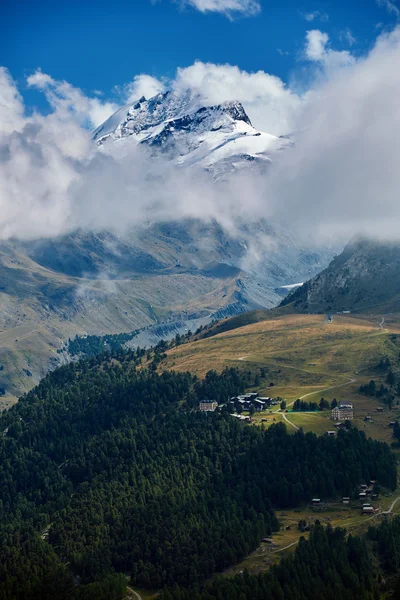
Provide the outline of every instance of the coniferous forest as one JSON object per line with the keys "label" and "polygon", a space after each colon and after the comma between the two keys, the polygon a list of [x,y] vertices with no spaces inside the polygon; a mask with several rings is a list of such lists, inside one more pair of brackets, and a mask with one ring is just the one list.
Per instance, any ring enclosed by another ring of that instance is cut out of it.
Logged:
{"label": "coniferous forest", "polygon": [[376,598],[364,544],[358,539],[346,538],[343,532],[316,528],[309,541],[301,542],[295,555],[262,576],[206,581],[256,548],[261,538],[279,529],[275,509],[294,507],[309,501],[315,494],[324,499],[356,494],[358,484],[374,479],[387,488],[396,488],[396,461],[388,446],[370,439],[354,428],[341,432],[334,438],[301,432],[290,436],[283,425],[276,425],[267,430],[248,426],[223,413],[205,414],[197,411],[198,401],[205,397],[224,398],[244,390],[244,378],[234,369],[209,373],[203,382],[188,373],[156,372],[141,365],[141,352],[117,352],[69,364],[48,375],[37,387],[0,418],[0,462],[0,598],[5,600],[66,599],[117,599],[123,596],[127,573],[141,587],[164,590],[164,598],[222,598],[322,598],[334,598],[326,592],[307,596],[313,579],[317,584],[315,590],[324,588],[323,570],[330,574],[338,598]]}

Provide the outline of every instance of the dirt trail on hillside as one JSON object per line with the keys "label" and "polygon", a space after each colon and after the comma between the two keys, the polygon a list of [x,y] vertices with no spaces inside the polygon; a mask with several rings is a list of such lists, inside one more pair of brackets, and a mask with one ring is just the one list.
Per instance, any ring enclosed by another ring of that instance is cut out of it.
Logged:
{"label": "dirt trail on hillside", "polygon": [[[350,378],[350,380],[341,384],[336,385],[325,388],[321,390],[316,390],[303,395],[298,399],[302,400],[305,398],[314,394],[321,394],[327,391],[338,388],[346,386],[356,382],[356,378]],[[284,420],[297,430],[301,429],[288,419],[285,413],[281,413],[283,417]],[[293,401],[287,405],[288,407],[293,405],[295,401]]]}
{"label": "dirt trail on hillside", "polygon": [[137,600],[143,600],[140,594],[128,586],[127,589],[129,591],[136,596]]}

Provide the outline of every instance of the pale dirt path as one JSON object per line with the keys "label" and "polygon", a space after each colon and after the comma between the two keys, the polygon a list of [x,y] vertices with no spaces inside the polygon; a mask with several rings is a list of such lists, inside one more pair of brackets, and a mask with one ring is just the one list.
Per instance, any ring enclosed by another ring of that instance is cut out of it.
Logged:
{"label": "pale dirt path", "polygon": [[[356,382],[358,380],[355,378],[350,378],[350,381],[337,385],[331,386],[322,390],[318,390],[310,392],[301,396],[300,397],[300,401],[307,397],[317,393],[321,393],[346,386]],[[298,427],[288,419],[284,413],[282,413],[284,420],[297,430],[300,428]],[[383,316],[381,322],[379,326],[383,333],[387,332],[387,329],[384,329],[383,326],[385,322],[385,318]],[[293,401],[286,406],[292,406],[295,401]]]}
{"label": "pale dirt path", "polygon": [[382,514],[389,514],[393,511],[394,507],[399,500],[400,500],[400,496],[398,496],[392,503],[388,510]]}
{"label": "pale dirt path", "polygon": [[[357,379],[350,379],[349,381],[342,384],[331,386],[322,390],[316,390],[303,395],[299,398],[303,399],[313,394],[318,393],[322,393],[329,390],[345,386],[355,382]],[[300,428],[290,421],[284,412],[281,412],[284,420],[296,430],[299,430]],[[238,361],[244,361],[250,355],[245,355],[238,358]],[[308,373],[313,373],[310,371],[306,371],[302,369],[297,369],[296,367],[288,366],[288,368],[292,368],[297,370],[301,370]],[[287,405],[292,406],[295,401],[293,401]],[[273,412],[279,412],[278,410]],[[286,365],[281,365],[284,367]]]}
{"label": "pale dirt path", "polygon": [[18,338],[18,341],[21,341],[27,338],[31,335],[40,331],[40,329],[34,329],[25,335]]}
{"label": "pale dirt path", "polygon": [[297,426],[287,418],[286,414],[283,411],[282,415],[284,420],[290,425],[297,430],[301,429]]}
{"label": "pale dirt path", "polygon": [[299,540],[297,540],[284,547],[274,551],[273,554],[281,552],[297,544],[298,544]]}
{"label": "pale dirt path", "polygon": [[27,325],[23,324],[25,325],[20,325],[0,332],[0,345],[6,345],[15,341],[16,338],[19,341],[25,339],[34,333],[42,331],[38,328],[31,330]]}
{"label": "pale dirt path", "polygon": [[[302,400],[305,398],[314,394],[321,394],[324,392],[349,385],[357,381],[356,378],[350,378],[350,380],[341,384],[328,387],[321,390],[316,390],[303,395],[298,399]],[[301,429],[293,423],[289,419],[284,412],[281,412],[284,420],[297,430]],[[293,401],[287,405],[288,407],[293,405],[295,401]],[[276,413],[280,412],[277,409]]]}
{"label": "pale dirt path", "polygon": [[[322,393],[334,389],[346,386],[356,382],[356,378],[350,378],[349,381],[345,382],[341,384],[330,386],[326,388],[319,390],[315,390],[300,396],[301,401],[302,400],[307,397],[317,393]],[[284,412],[282,414],[285,421],[295,429],[299,430],[298,426],[291,422]],[[313,373],[310,371],[308,371],[291,366],[282,364],[283,367],[292,368],[296,370],[300,370],[309,373]],[[238,358],[239,361],[243,361],[251,355],[246,355]],[[291,406],[294,404],[295,400],[290,403],[286,406]],[[279,409],[273,412],[279,412]]]}
{"label": "pale dirt path", "polygon": [[127,590],[128,590],[133,594],[136,596],[137,600],[142,600],[142,598],[139,593],[134,590],[128,586],[127,585]]}
{"label": "pale dirt path", "polygon": [[[349,385],[356,382],[358,380],[355,378],[350,378],[349,381],[345,382],[341,384],[331,386],[323,389],[310,392],[300,397],[301,400],[307,397],[316,393],[321,393],[334,389],[343,387],[347,385]],[[290,405],[294,404],[294,400],[291,404]]]}

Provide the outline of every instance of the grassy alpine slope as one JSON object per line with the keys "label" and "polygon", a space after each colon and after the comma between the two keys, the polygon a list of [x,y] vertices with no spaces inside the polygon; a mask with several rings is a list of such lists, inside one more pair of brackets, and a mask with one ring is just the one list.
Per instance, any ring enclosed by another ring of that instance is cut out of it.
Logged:
{"label": "grassy alpine slope", "polygon": [[[387,317],[382,327],[382,317],[365,315],[357,317],[350,315],[334,316],[333,323],[327,323],[324,315],[309,315],[287,314],[278,317],[276,313],[267,319],[188,343],[169,350],[160,368],[195,372],[199,377],[212,368],[220,371],[227,366],[233,366],[248,374],[248,386],[257,389],[264,395],[285,397],[289,405],[299,397],[306,396],[308,401],[319,402],[322,396],[328,400],[351,400],[356,405],[355,423],[368,434],[391,443],[391,431],[387,426],[389,420],[393,420],[399,411],[395,404],[391,413],[385,408],[383,415],[375,414],[375,409],[382,405],[375,399],[359,394],[359,387],[371,379],[384,380],[385,374],[379,373],[376,368],[382,357],[387,356],[393,365],[399,365],[399,346],[400,320],[395,316]],[[314,414],[289,414],[289,419],[297,426],[320,434],[331,428],[330,412]],[[364,423],[364,416],[374,414],[373,423]],[[282,415],[275,413],[269,419],[282,420]]]}
{"label": "grassy alpine slope", "polygon": [[335,316],[332,324],[326,323],[325,316],[289,314],[268,319],[186,344],[170,350],[162,366],[180,371],[189,370],[201,376],[211,368],[219,370],[228,365],[256,369],[264,366],[276,376],[275,384],[291,398],[290,389],[298,386],[311,388],[343,383],[348,375],[360,370],[369,371],[382,355],[398,356],[398,347],[390,341],[390,333],[400,333],[400,321],[392,320],[389,331],[379,327],[380,318],[371,317],[355,318],[348,316]]}

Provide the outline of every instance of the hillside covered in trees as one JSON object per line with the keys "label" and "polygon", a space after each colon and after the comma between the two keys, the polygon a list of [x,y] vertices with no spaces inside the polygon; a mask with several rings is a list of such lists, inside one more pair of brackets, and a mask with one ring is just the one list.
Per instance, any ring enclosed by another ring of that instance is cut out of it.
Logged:
{"label": "hillside covered in trees", "polygon": [[[53,372],[0,419],[0,538],[1,549],[0,598],[7,600],[120,598],[124,591],[126,572],[138,586],[162,589],[199,589],[212,575],[244,557],[259,544],[260,538],[279,528],[274,508],[295,507],[310,500],[313,495],[328,498],[356,493],[358,484],[373,479],[392,490],[396,487],[396,462],[387,445],[371,440],[355,429],[338,433],[337,439],[299,432],[290,436],[282,424],[266,430],[247,426],[224,414],[204,414],[197,411],[198,401],[206,396],[218,398],[241,392],[246,384],[236,369],[209,373],[203,382],[188,373],[158,373],[141,365],[142,352],[116,352],[72,363]],[[349,568],[364,571],[363,553],[355,565],[349,548]],[[338,534],[329,534],[335,544],[341,543]]]}
{"label": "hillside covered in trees", "polygon": [[129,341],[137,334],[139,330],[134,331],[129,333],[110,334],[102,336],[92,335],[81,336],[77,335],[72,339],[68,339],[65,349],[70,355],[72,357],[86,358],[98,355],[107,352],[114,353],[121,349],[124,344]]}

